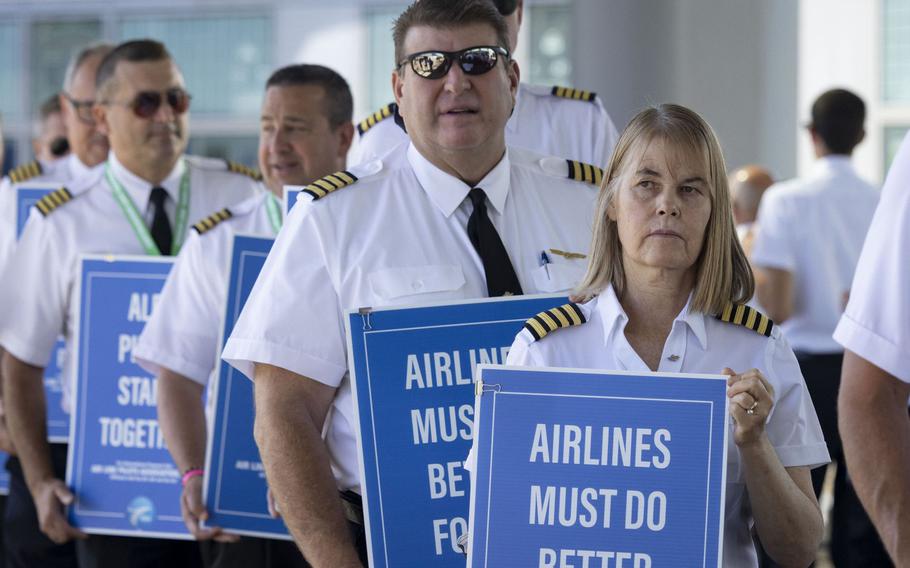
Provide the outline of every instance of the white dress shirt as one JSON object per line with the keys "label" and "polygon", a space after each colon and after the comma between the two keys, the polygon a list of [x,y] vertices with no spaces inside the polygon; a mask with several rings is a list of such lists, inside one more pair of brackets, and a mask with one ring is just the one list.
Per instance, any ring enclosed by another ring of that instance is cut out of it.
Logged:
{"label": "white dress shirt", "polygon": [[[467,197],[471,187],[428,162],[412,145],[401,146],[383,159],[362,164],[348,170],[360,180],[314,202],[303,196],[292,210],[224,350],[223,357],[249,377],[255,363],[274,365],[338,389],[325,434],[338,488],[360,490],[355,431],[356,420],[347,365],[344,310],[365,307],[402,306],[485,297],[488,293],[482,264],[465,231],[472,206]],[[566,161],[511,148],[478,185],[488,195],[488,212],[501,237],[525,293],[564,292],[575,286],[583,274],[586,260],[553,255],[550,264],[540,265],[541,252],[548,249],[585,253],[590,243],[595,185],[567,179]]]}
{"label": "white dress shirt", "polygon": [[[674,321],[665,345],[657,371],[663,373],[693,373],[718,374],[727,366],[740,373],[757,368],[775,388],[775,402],[766,427],[766,433],[784,467],[808,466],[813,467],[827,463],[830,459],[812,402],[793,351],[778,327],[773,327],[770,338],[744,327],[725,323],[714,317],[690,310],[687,304]],[[507,359],[508,365],[593,369],[647,373],[651,371],[630,345],[624,332],[629,319],[610,286],[598,297],[580,306],[588,322],[579,326],[556,330],[536,342],[527,330],[522,330],[514,341]],[[754,523],[739,452],[731,434],[728,438],[724,536],[724,566],[741,568],[759,566],[750,531]]]}
{"label": "white dress shirt", "polygon": [[[83,253],[144,255],[145,251],[113,195],[101,167],[74,183],[73,199],[44,216],[34,209],[7,268],[16,278],[4,278],[0,283],[0,313],[5,314],[0,323],[0,344],[15,357],[29,364],[40,367],[46,366],[56,339],[62,332],[66,343],[66,362],[60,367],[64,410],[70,410],[75,360],[72,352],[78,300],[76,296],[79,259]],[[175,201],[180,179],[186,166],[190,168],[189,222],[244,199],[257,190],[258,184],[244,175],[228,172],[224,161],[190,157],[180,160],[163,184]],[[147,212],[152,185],[127,171],[112,154],[108,164],[140,212]]]}
{"label": "white dress shirt", "polygon": [[70,186],[79,179],[89,174],[94,169],[82,163],[76,155],[72,153],[65,157],[48,163],[40,163],[41,171],[40,175],[28,179],[20,183],[15,183],[8,177],[4,177],[0,183],[0,274],[8,274],[4,269],[5,265],[13,251],[17,240],[17,188],[24,185],[31,186],[45,185],[54,189],[63,186]]}
{"label": "white dress shirt", "polygon": [[776,184],[766,191],[761,201],[751,259],[755,266],[785,270],[792,275],[794,286],[794,312],[781,326],[795,350],[813,353],[836,353],[843,351],[831,336],[843,311],[863,242],[878,200],[878,191],[859,177],[846,156],[828,156],[819,159],[809,177]]}
{"label": "white dress shirt", "polygon": [[881,200],[873,218],[860,258],[851,290],[848,306],[834,333],[834,339],[841,345],[901,380],[910,384],[910,258],[910,142],[906,137],[893,162],[882,191]]}
{"label": "white dress shirt", "polygon": [[[602,168],[608,163],[618,136],[617,130],[599,98],[588,101],[571,99],[554,95],[552,87],[537,86],[521,83],[517,91],[515,108],[506,125],[505,134],[507,145],[527,149],[540,154],[557,156],[580,161]],[[354,163],[365,161],[385,155],[393,148],[408,141],[408,136],[391,117],[376,124],[360,135]]]}
{"label": "white dress shirt", "polygon": [[275,233],[268,216],[266,201],[269,194],[264,188],[261,192],[237,205],[229,207],[232,216],[201,234],[191,231],[169,275],[153,314],[146,324],[133,353],[138,363],[150,373],[158,375],[164,367],[206,387],[216,373],[221,351],[219,343],[227,299],[231,252],[235,234],[254,235],[273,238]]}

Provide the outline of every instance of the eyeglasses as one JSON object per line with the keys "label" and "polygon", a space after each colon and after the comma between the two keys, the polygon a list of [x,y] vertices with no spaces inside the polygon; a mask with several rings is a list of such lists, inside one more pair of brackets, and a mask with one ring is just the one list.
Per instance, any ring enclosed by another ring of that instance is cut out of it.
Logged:
{"label": "eyeglasses", "polygon": [[64,98],[72,105],[75,110],[76,115],[78,119],[87,124],[94,124],[95,121],[92,112],[92,108],[95,103],[95,100],[79,100],[74,98],[69,94],[63,91]]}
{"label": "eyeglasses", "polygon": [[102,102],[101,104],[119,104],[131,108],[134,114],[139,118],[148,119],[152,117],[157,113],[163,102],[167,102],[175,114],[179,115],[185,113],[188,109],[190,105],[191,95],[183,89],[179,88],[173,88],[164,92],[150,91],[143,91],[138,93],[131,102],[122,103],[118,103],[111,101]]}
{"label": "eyeglasses", "polygon": [[494,68],[500,55],[506,58],[510,56],[508,50],[499,46],[479,46],[453,52],[443,51],[426,51],[407,56],[398,66],[399,68],[407,63],[418,76],[432,80],[444,77],[450,69],[453,61],[457,60],[459,66],[466,75],[482,75]]}

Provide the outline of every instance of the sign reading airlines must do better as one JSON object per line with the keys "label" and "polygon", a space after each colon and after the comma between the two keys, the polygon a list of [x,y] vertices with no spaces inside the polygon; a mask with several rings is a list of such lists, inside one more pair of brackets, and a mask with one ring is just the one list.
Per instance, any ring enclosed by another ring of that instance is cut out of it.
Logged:
{"label": "sign reading airlines must do better", "polygon": [[720,567],[721,562],[728,418],[725,375],[641,374],[518,367],[484,367],[480,369],[482,385],[475,412],[476,462],[471,511],[470,567],[523,566],[545,568],[583,567],[594,568]]}
{"label": "sign reading airlines must do better", "polygon": [[470,480],[462,465],[471,446],[474,429],[474,369],[481,363],[503,363],[516,334],[530,316],[566,302],[566,297],[542,296],[525,296],[472,301],[426,307],[377,309],[368,313],[348,312],[349,349],[356,406],[359,413],[361,463],[370,565],[377,568],[405,566],[463,567],[467,561],[456,543],[467,532]]}

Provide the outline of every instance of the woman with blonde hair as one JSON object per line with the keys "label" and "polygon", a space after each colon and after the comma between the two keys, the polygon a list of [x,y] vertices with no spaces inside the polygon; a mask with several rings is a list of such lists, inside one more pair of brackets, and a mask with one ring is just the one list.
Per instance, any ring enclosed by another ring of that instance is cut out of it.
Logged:
{"label": "woman with blonde hair", "polygon": [[722,373],[728,375],[728,393],[734,426],[728,449],[724,544],[724,567],[759,566],[751,535],[753,524],[769,556],[784,566],[807,566],[813,561],[823,533],[823,519],[810,482],[810,469],[830,461],[821,430],[792,348],[770,320],[745,305],[754,292],[752,273],[735,233],[726,170],[720,146],[710,126],[695,112],[677,105],[665,104],[644,110],[632,120],[619,139],[601,186],[587,273],[577,292],[579,301],[563,308],[571,317],[547,317],[547,311],[529,320],[509,351],[508,364],[515,365],[681,373]]}

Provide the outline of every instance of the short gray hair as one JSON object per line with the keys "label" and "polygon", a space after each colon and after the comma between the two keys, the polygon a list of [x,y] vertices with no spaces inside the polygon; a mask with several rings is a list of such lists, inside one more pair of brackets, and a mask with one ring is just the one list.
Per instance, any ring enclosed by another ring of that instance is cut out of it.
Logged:
{"label": "short gray hair", "polygon": [[97,56],[102,58],[112,51],[115,47],[112,43],[101,42],[89,44],[72,55],[69,61],[65,72],[63,86],[64,91],[69,92],[77,72],[84,62],[91,57]]}

